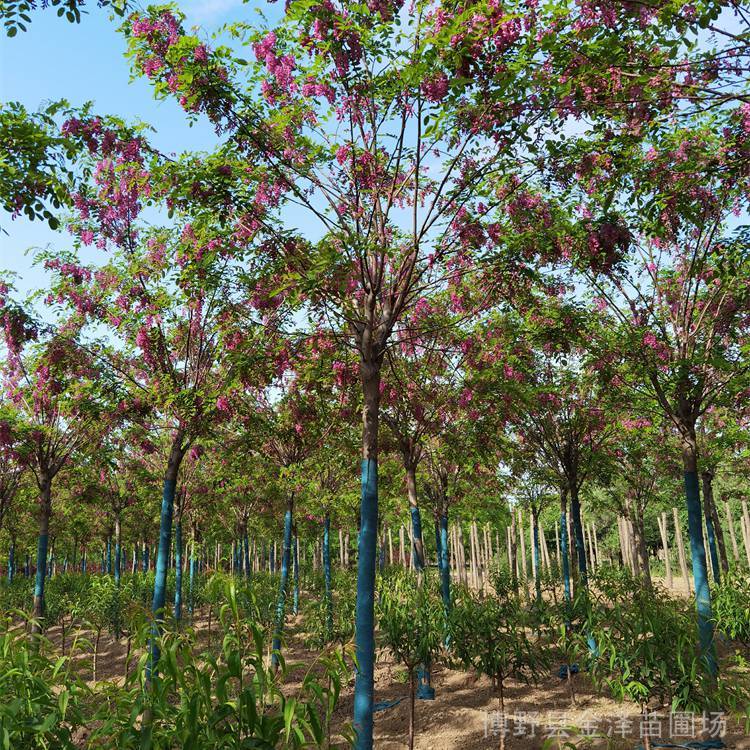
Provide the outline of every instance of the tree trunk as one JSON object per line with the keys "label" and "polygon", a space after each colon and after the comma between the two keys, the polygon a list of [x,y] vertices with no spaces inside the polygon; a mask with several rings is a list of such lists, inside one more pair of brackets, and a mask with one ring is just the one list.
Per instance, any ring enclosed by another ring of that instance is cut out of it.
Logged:
{"label": "tree trunk", "polygon": [[299,548],[296,524],[293,531],[293,613],[296,617],[299,611]]}
{"label": "tree trunk", "polygon": [[672,509],[673,515],[673,521],[675,529],[675,538],[678,550],[678,557],[680,566],[681,574],[686,583],[688,593],[692,593],[692,589],[687,567],[686,556],[680,523],[677,509],[673,507]]}
{"label": "tree trunk", "polygon": [[95,639],[93,656],[92,673],[92,681],[95,682],[97,681],[97,669],[99,646],[101,634],[101,629],[98,629],[96,633]]}
{"label": "tree trunk", "polygon": [[638,564],[638,568],[643,581],[648,590],[653,590],[653,586],[649,568],[648,553],[645,542],[645,533],[642,516],[642,510],[639,506],[639,503],[630,496],[626,495],[625,502],[626,507],[629,517],[630,527],[632,530],[632,546],[634,549]]}
{"label": "tree trunk", "polygon": [[539,541],[539,530],[538,511],[532,510],[532,533],[534,572],[536,596],[537,603],[541,604],[542,599],[541,582],[540,542]]}
{"label": "tree trunk", "polygon": [[115,555],[114,578],[116,587],[119,588],[121,581],[121,521],[119,511],[115,516]]}
{"label": "tree trunk", "polygon": [[182,528],[182,514],[181,510],[175,528],[175,543],[174,547],[175,567],[175,583],[174,606],[174,617],[177,623],[181,622],[182,606],[183,557]]}
{"label": "tree trunk", "polygon": [[561,508],[560,525],[560,554],[562,569],[562,573],[564,588],[564,594],[566,602],[570,604],[572,598],[571,593],[570,570],[569,564],[568,547],[567,500],[567,488],[563,487],[560,492],[560,504]]}
{"label": "tree trunk", "polygon": [[324,523],[323,546],[323,561],[325,588],[326,620],[326,630],[329,641],[333,638],[333,607],[331,583],[330,541],[330,514],[326,512]]}
{"label": "tree trunk", "polygon": [[526,590],[526,581],[528,577],[527,558],[526,552],[524,523],[522,510],[519,508],[517,512],[518,520],[518,529],[520,541],[521,554],[520,555],[520,570],[521,576],[524,582],[524,587]]}
{"label": "tree trunk", "polygon": [[51,515],[51,488],[52,480],[45,473],[40,476],[40,496],[39,525],[36,568],[36,575],[33,604],[33,620],[30,633],[37,634],[41,632],[45,608],[44,594],[47,565],[47,554],[49,534],[49,523]]}
{"label": "tree trunk", "polygon": [[147,680],[150,680],[156,669],[160,653],[157,640],[164,614],[167,572],[170,550],[172,531],[172,523],[177,479],[181,463],[184,456],[183,437],[182,431],[178,431],[174,437],[164,477],[160,521],[159,543],[158,547],[152,605],[152,613],[155,619],[150,646],[150,658],[147,668]]}
{"label": "tree trunk", "polygon": [[671,558],[668,537],[668,525],[666,512],[662,512],[658,519],[657,519],[662,540],[662,544],[664,553],[665,569],[666,582],[667,588],[671,589],[673,584],[672,577],[671,562]]}
{"label": "tree trunk", "polygon": [[743,539],[748,565],[750,568],[750,512],[747,503],[744,499],[742,502],[742,519]]}
{"label": "tree trunk", "polygon": [[702,518],[698,479],[697,452],[694,429],[690,429],[687,435],[683,437],[683,458],[685,493],[687,508],[693,573],[701,650],[710,673],[715,674],[718,670],[715,647],[710,595],[708,580],[705,549],[702,538]]}
{"label": "tree trunk", "polygon": [[355,684],[353,724],[356,735],[356,750],[370,750],[373,745],[373,709],[375,645],[374,640],[374,611],[375,565],[378,518],[378,439],[380,384],[380,362],[366,361],[361,362],[361,377],[363,392],[363,445],[361,477],[360,533],[358,549],[358,563],[355,647],[358,667]]}
{"label": "tree trunk", "polygon": [[701,473],[703,491],[704,511],[714,577],[717,583],[720,579],[720,569],[726,573],[729,569],[728,559],[724,536],[715,503],[713,491],[713,481],[714,475],[712,471],[704,469]]}
{"label": "tree trunk", "polygon": [[243,555],[243,561],[244,575],[247,580],[250,576],[250,558],[249,541],[247,527],[247,523],[245,523],[243,527],[242,543]]}
{"label": "tree trunk", "polygon": [[410,513],[412,524],[413,552],[414,564],[415,570],[420,571],[424,569],[425,563],[425,558],[420,511],[418,501],[416,482],[416,465],[409,455],[405,453],[404,458],[404,464]]}
{"label": "tree trunk", "polygon": [[578,572],[581,582],[585,588],[588,584],[588,571],[584,541],[579,498],[577,482],[574,481],[569,489],[571,500],[570,515],[575,546]]}
{"label": "tree trunk", "polygon": [[448,503],[444,501],[439,520],[440,546],[440,571],[441,595],[446,614],[450,614],[451,606],[450,577],[450,564],[448,534]]}
{"label": "tree trunk", "polygon": [[506,732],[505,721],[504,693],[503,684],[503,678],[497,678],[498,694],[498,700],[500,712],[499,720],[500,728],[500,733],[499,746],[500,750],[505,750],[505,736]]}
{"label": "tree trunk", "polygon": [[509,560],[511,577],[514,581],[518,581],[520,578],[520,567],[517,552],[516,514],[511,512],[511,523],[509,531]]}
{"label": "tree trunk", "polygon": [[650,570],[648,551],[645,539],[645,528],[642,514],[632,519],[637,554],[642,577],[648,590],[653,590],[653,585]]}
{"label": "tree trunk", "polygon": [[591,527],[597,567],[602,564],[602,560],[599,551],[597,530],[594,522]]}
{"label": "tree trunk", "polygon": [[735,564],[739,564],[740,560],[739,548],[738,546],[734,524],[733,516],[729,502],[725,500],[724,505],[727,524],[732,545],[732,549],[734,561]]}
{"label": "tree trunk", "polygon": [[13,582],[15,571],[15,538],[12,538],[10,544],[8,556],[8,564],[7,579],[9,584]]}
{"label": "tree trunk", "polygon": [[195,539],[196,535],[195,530],[193,526],[191,537],[191,541],[189,563],[189,574],[188,597],[188,610],[191,621],[194,614],[194,583],[196,562],[195,553]]}
{"label": "tree trunk", "polygon": [[273,652],[272,657],[272,666],[277,668],[279,664],[278,654],[280,650],[285,616],[285,606],[291,556],[292,534],[292,522],[294,499],[292,494],[289,499],[284,519],[284,533],[279,588],[276,610],[275,628],[272,645]]}
{"label": "tree trunk", "polygon": [[414,746],[415,726],[415,688],[414,669],[410,667],[409,674],[409,718],[408,741],[408,746],[409,750],[413,750]]}

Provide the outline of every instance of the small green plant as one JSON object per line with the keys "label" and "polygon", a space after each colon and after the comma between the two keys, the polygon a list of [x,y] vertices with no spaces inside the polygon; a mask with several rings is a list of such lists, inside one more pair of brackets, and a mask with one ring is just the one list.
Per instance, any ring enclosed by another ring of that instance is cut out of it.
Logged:
{"label": "small green plant", "polygon": [[716,586],[712,592],[712,609],[716,625],[716,630],[727,638],[740,643],[744,649],[747,656],[750,656],[750,573],[735,570],[724,576],[720,585]]}
{"label": "small green plant", "polygon": [[429,579],[418,580],[417,576],[407,573],[389,577],[388,585],[384,587],[378,610],[380,631],[384,642],[389,647],[397,661],[407,668],[409,687],[409,724],[408,747],[412,750],[415,736],[415,674],[418,666],[430,664],[440,648],[445,632],[445,626],[442,604]]}
{"label": "small green plant", "polygon": [[327,602],[324,596],[309,599],[307,604],[303,607],[304,621],[306,632],[305,642],[308,647],[318,649],[334,643],[344,647],[353,639],[356,610],[356,588],[350,588],[337,591],[333,597],[332,616],[329,629]]}
{"label": "small green plant", "polygon": [[86,686],[69,670],[70,663],[67,657],[51,658],[43,655],[51,650],[52,644],[41,634],[31,643],[18,623],[23,614],[17,611],[13,617],[0,620],[0,741],[4,748],[58,748],[62,750],[74,750],[73,729],[82,724],[81,699],[87,692]]}
{"label": "small green plant", "polygon": [[[92,738],[92,747],[116,747],[127,750],[145,747],[177,747],[196,750],[259,748],[279,748],[326,747],[329,741],[329,723],[343,684],[350,671],[348,656],[342,652],[326,651],[308,669],[299,686],[294,688],[286,684],[287,673],[300,665],[287,664],[281,657],[279,670],[272,669],[267,660],[267,634],[263,626],[247,620],[239,603],[234,582],[228,582],[219,616],[222,637],[220,654],[196,653],[194,635],[190,628],[170,629],[169,623],[160,637],[159,674],[147,685],[145,674],[147,655],[143,656],[119,693],[110,685],[107,704],[95,716],[97,727]],[[149,721],[139,725],[133,717],[148,715]]]}
{"label": "small green plant", "polygon": [[[607,596],[599,596],[593,605],[587,629],[598,646],[598,657],[590,661],[590,676],[597,687],[607,686],[617,701],[630,700],[636,703],[645,717],[652,703],[671,704],[674,710],[702,711],[711,695],[713,682],[696,647],[694,613],[687,603],[671,599],[661,590],[650,591],[634,582],[628,596],[620,588],[607,590]],[[650,738],[645,737],[646,750],[650,750]]]}
{"label": "small green plant", "polygon": [[62,574],[49,579],[46,589],[45,629],[55,625],[60,625],[62,655],[66,655],[67,635],[79,613],[80,603],[87,595],[89,582],[81,576],[70,574]]}
{"label": "small green plant", "polygon": [[[74,659],[56,656],[53,644],[42,634],[30,641],[23,626],[23,612],[11,612],[0,623],[0,748],[75,750],[186,748],[197,750],[330,747],[330,721],[344,683],[351,677],[352,652],[334,648],[323,650],[300,678],[286,679],[292,670],[297,675],[301,665],[285,664],[282,658],[280,670],[270,669],[267,658],[267,633],[263,626],[248,620],[232,583],[224,579],[223,602],[218,613],[221,647],[218,654],[198,651],[192,628],[177,628],[169,620],[160,639],[161,654],[157,672],[149,682],[146,677],[150,624],[138,599],[130,598],[122,611],[123,625],[141,654],[136,667],[127,674],[123,685],[103,680],[89,688],[76,671]],[[102,630],[111,623],[106,576],[88,591],[104,597],[98,608],[87,598],[87,612]],[[344,739],[352,739],[351,728],[344,727]]]}
{"label": "small green plant", "polygon": [[84,622],[93,631],[92,680],[96,683],[97,675],[99,649],[102,633],[107,630],[113,633],[119,628],[120,610],[120,594],[110,576],[98,576],[91,579],[87,593],[79,605],[79,612]]}
{"label": "small green plant", "polygon": [[[451,644],[456,655],[464,666],[487,676],[492,680],[499,706],[501,725],[504,726],[505,706],[504,682],[511,677],[527,683],[536,680],[540,673],[548,668],[549,659],[547,650],[541,640],[531,635],[525,612],[515,595],[502,599],[496,596],[483,597],[465,590],[456,600],[451,616]],[[505,748],[505,734],[500,732],[500,750]]]}

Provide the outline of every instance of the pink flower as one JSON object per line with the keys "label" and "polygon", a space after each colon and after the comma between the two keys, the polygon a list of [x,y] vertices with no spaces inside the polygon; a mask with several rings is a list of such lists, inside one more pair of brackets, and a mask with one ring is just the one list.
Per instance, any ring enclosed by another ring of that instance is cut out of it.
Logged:
{"label": "pink flower", "polygon": [[351,150],[350,145],[341,145],[337,150],[335,158],[339,165],[343,166],[345,162],[348,161]]}
{"label": "pink flower", "polygon": [[256,57],[260,61],[264,61],[273,54],[273,49],[276,43],[277,38],[274,32],[270,32],[259,42],[254,44],[253,47]]}
{"label": "pink flower", "polygon": [[444,73],[440,73],[435,76],[427,80],[422,83],[422,93],[428,101],[434,102],[438,102],[445,98],[448,92],[449,84],[447,77]]}

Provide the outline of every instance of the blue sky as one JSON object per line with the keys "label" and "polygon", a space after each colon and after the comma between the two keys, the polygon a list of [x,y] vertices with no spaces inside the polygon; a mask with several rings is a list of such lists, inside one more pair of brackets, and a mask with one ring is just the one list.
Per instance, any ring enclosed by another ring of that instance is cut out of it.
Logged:
{"label": "blue sky", "polygon": [[[110,20],[109,10],[97,8],[93,0],[80,25],[57,18],[54,8],[34,12],[28,31],[10,39],[0,37],[0,98],[3,102],[18,101],[34,111],[45,102],[65,97],[75,106],[92,99],[97,111],[149,122],[158,132],[151,137],[158,147],[167,151],[211,148],[217,140],[210,126],[203,121],[189,128],[183,111],[173,100],[155,102],[147,82],[142,79],[131,81],[128,62],[124,57],[125,43],[117,28],[122,19]],[[45,274],[33,266],[29,248],[51,245],[60,248],[70,247],[70,239],[66,232],[53,232],[42,221],[32,222],[22,217],[12,220],[0,211],[0,227],[9,234],[0,234],[0,270],[17,272],[16,288],[23,294],[45,285]],[[237,0],[190,0],[179,5],[187,15],[186,27],[199,26],[208,34],[226,22],[254,16],[252,7]]]}

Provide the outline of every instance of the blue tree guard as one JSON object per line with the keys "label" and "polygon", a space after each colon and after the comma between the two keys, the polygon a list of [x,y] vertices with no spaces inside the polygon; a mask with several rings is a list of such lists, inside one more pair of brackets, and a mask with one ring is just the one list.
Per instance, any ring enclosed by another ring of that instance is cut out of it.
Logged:
{"label": "blue tree guard", "polygon": [[326,617],[326,630],[328,638],[332,638],[333,630],[333,608],[331,582],[330,536],[330,516],[326,512],[324,523],[323,550],[323,560],[325,587]]}
{"label": "blue tree guard", "polygon": [[353,726],[356,736],[356,750],[370,750],[373,744],[374,652],[374,606],[375,572],[378,514],[378,464],[376,459],[363,459],[361,471],[361,523],[358,548],[358,567],[356,613],[355,646],[358,667],[355,682]]}
{"label": "blue tree guard", "polygon": [[274,636],[272,642],[272,666],[277,667],[279,663],[278,654],[281,648],[281,638],[283,631],[286,595],[290,563],[291,551],[292,510],[289,506],[285,512],[284,523],[284,531],[283,550],[281,564],[281,571],[276,611],[276,618]]}
{"label": "blue tree guard", "polygon": [[182,528],[181,519],[176,523],[175,532],[175,584],[174,607],[174,617],[177,622],[181,621],[182,605]]}
{"label": "blue tree guard", "polygon": [[415,570],[419,571],[423,570],[425,565],[424,554],[424,546],[422,534],[421,517],[419,506],[411,506],[410,511],[412,523],[413,546],[414,564]]}
{"label": "blue tree guard", "polygon": [[150,656],[146,672],[147,680],[151,680],[156,673],[160,652],[157,640],[163,618],[163,612],[165,605],[167,571],[169,560],[176,481],[166,478],[164,482],[160,520],[160,530],[156,564],[152,610],[154,621],[150,642]]}
{"label": "blue tree guard", "polygon": [[703,544],[701,507],[697,471],[685,471],[684,476],[692,565],[694,581],[700,645],[702,654],[705,660],[708,671],[714,676],[718,671],[718,667],[714,639],[714,632],[707,569],[705,548]]}

